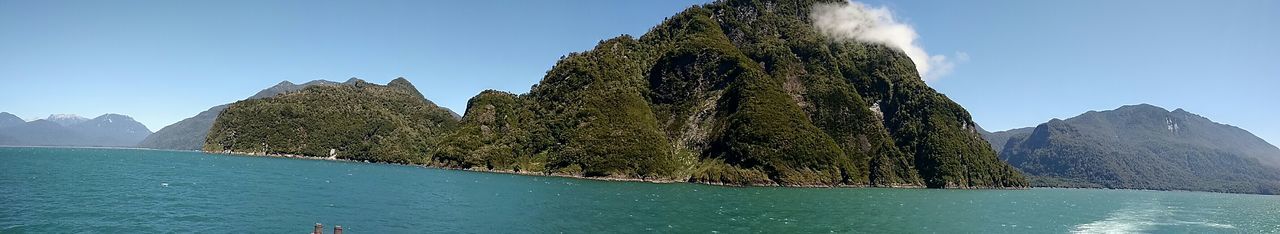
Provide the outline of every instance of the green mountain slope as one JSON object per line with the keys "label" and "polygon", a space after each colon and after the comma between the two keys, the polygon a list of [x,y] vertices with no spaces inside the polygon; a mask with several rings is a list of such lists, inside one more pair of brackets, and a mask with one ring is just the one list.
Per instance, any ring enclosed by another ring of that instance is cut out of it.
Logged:
{"label": "green mountain slope", "polygon": [[1004,131],[992,132],[980,131],[980,133],[984,139],[990,143],[993,149],[999,151],[1005,148],[1006,143],[1008,143],[1010,139],[1022,139],[1033,132],[1035,128],[1033,127],[1012,129]]}
{"label": "green mountain slope", "polygon": [[221,113],[208,136],[204,150],[326,156],[333,148],[339,158],[432,165],[446,167],[597,177],[745,185],[838,186],[1015,187],[1028,185],[1020,173],[998,159],[963,108],[925,85],[910,59],[902,51],[878,44],[840,41],[820,35],[809,21],[809,12],[818,1],[723,1],[690,8],[664,21],[640,38],[625,35],[600,42],[593,50],[565,55],[529,93],[520,95],[488,90],[471,99],[461,123],[454,121],[446,110],[429,103],[402,78],[384,86],[366,84],[313,87],[268,98],[237,102]]}
{"label": "green mountain slope", "polygon": [[1280,150],[1246,131],[1229,125],[1220,124],[1180,109],[1171,112],[1158,107],[1144,104],[1124,107],[1114,110],[1097,112],[1093,111],[1065,120],[1054,120],[1038,126],[1029,134],[1011,137],[1000,155],[1010,163],[1035,178],[1035,184],[1041,186],[1096,187],[1276,194],[1280,192]]}
{"label": "green mountain slope", "polygon": [[[901,51],[877,44],[835,41],[818,34],[808,20],[808,11],[817,2],[723,1],[688,9],[657,26],[640,38],[624,36],[600,42],[593,50],[564,56],[528,94],[520,95],[486,92],[472,99],[460,130],[446,137],[432,159],[439,165],[611,177],[684,180],[708,183],[800,186],[861,186],[1002,187],[1027,185],[1021,174],[997,159],[995,153],[980,136],[965,109],[923,84],[912,63]],[[494,150],[502,154],[476,153]]]}
{"label": "green mountain slope", "polygon": [[[203,146],[209,130],[218,116],[229,104],[214,106],[196,115],[162,128],[141,141],[137,146],[141,148],[187,150],[200,150]],[[322,85],[338,85],[342,83],[323,80],[316,80],[300,84],[296,84],[285,81],[260,91],[247,99],[258,99],[270,97],[283,93],[295,91],[311,86]]]}
{"label": "green mountain slope", "polygon": [[406,80],[398,78],[383,86],[354,79],[343,85],[317,85],[267,98],[244,100],[229,105],[214,122],[203,147],[204,151],[331,156],[343,159],[401,163],[428,163],[428,147],[436,142],[439,135],[454,130],[458,123],[448,111],[429,102]]}

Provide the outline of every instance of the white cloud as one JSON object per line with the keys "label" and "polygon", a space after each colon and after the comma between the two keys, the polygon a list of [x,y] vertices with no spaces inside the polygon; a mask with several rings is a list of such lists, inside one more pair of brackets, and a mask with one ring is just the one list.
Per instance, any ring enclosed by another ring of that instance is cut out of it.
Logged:
{"label": "white cloud", "polygon": [[[871,7],[855,1],[847,4],[841,4],[821,3],[814,6],[810,16],[816,28],[821,33],[836,40],[853,40],[884,44],[902,50],[915,64],[918,72],[925,81],[935,80],[950,73],[957,63],[944,55],[930,55],[917,41],[919,36],[912,26],[897,21],[890,10],[884,7]],[[955,57],[958,62],[968,61],[968,55],[964,53],[956,53]]]}

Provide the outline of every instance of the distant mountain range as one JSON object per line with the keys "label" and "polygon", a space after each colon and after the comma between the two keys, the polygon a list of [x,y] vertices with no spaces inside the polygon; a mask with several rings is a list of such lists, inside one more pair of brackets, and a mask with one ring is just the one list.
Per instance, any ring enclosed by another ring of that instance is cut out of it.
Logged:
{"label": "distant mountain range", "polygon": [[984,134],[984,138],[1000,151],[1000,157],[1030,176],[1035,186],[1123,188],[1275,194],[1280,193],[1280,149],[1240,128],[1218,123],[1181,109],[1171,111],[1155,106],[1143,104],[1122,107],[1107,111],[1092,111],[1064,120],[1054,119],[1033,128],[1023,128]]}
{"label": "distant mountain range", "polygon": [[147,127],[128,116],[116,114],[105,114],[92,119],[85,118],[73,115],[52,115],[47,118],[27,122],[9,113],[0,113],[0,145],[33,146],[96,146],[119,147],[132,147],[152,133]]}

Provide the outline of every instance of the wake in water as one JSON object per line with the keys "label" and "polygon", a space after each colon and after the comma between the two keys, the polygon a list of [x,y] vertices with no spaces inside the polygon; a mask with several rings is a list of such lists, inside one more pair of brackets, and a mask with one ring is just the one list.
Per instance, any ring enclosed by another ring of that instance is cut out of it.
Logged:
{"label": "wake in water", "polygon": [[1138,203],[1128,203],[1122,208],[1112,212],[1104,219],[1079,225],[1074,228],[1073,233],[1140,233],[1151,232],[1162,226],[1197,226],[1218,229],[1236,229],[1234,225],[1197,221],[1184,221],[1178,220],[1175,214],[1180,212],[1181,207],[1163,205],[1158,198]]}

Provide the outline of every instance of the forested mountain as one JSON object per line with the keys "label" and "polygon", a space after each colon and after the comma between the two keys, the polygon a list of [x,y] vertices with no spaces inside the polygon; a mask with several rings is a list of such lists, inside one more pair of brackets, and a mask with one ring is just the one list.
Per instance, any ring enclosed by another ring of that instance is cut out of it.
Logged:
{"label": "forested mountain", "polygon": [[843,1],[723,1],[690,8],[668,19],[639,38],[626,35],[603,41],[592,50],[563,57],[529,93],[519,95],[489,90],[471,99],[460,126],[431,103],[405,97],[420,94],[399,88],[400,79],[384,87],[375,85],[314,87],[269,98],[236,102],[220,115],[204,149],[326,156],[332,147],[339,158],[431,164],[450,167],[654,180],[677,180],[721,184],[807,186],[1026,187],[1027,181],[1015,170],[998,159],[963,108],[924,84],[910,58],[900,50],[882,44],[835,40],[817,32],[809,17],[816,4],[849,4]]}
{"label": "forested mountain", "polygon": [[439,107],[423,98],[413,85],[403,78],[398,78],[384,86],[353,79],[341,85],[316,85],[266,98],[244,100],[229,105],[218,117],[207,136],[204,151],[334,156],[345,159],[383,162],[423,164],[428,162],[429,146],[434,145],[439,135],[457,128],[458,123],[447,109]]}
{"label": "forested mountain", "polygon": [[150,130],[130,117],[116,114],[106,114],[92,119],[87,119],[72,115],[52,115],[48,118],[29,122],[22,122],[0,125],[0,145],[41,146],[96,146],[127,147],[135,145],[144,138],[151,134]]}
{"label": "forested mountain", "polygon": [[982,129],[980,132],[985,140],[991,144],[992,148],[998,151],[1004,148],[1005,144],[1012,138],[1016,138],[1019,139],[1024,138],[1032,132],[1036,128],[1032,127],[1027,127],[1023,128],[1020,128],[1003,131],[993,132],[988,132]]}
{"label": "forested mountain", "polygon": [[[195,116],[185,119],[165,127],[143,140],[137,147],[159,149],[192,150],[199,150],[203,147],[207,133],[220,112],[228,106],[225,104],[212,107],[205,111],[199,113]],[[287,92],[296,91],[306,87],[318,85],[337,85],[341,83],[324,80],[316,80],[300,84],[295,84],[288,81],[283,81],[271,87],[260,91],[247,99],[257,99],[270,97]],[[354,78],[349,82],[354,82]]]}
{"label": "forested mountain", "polygon": [[1218,123],[1180,109],[1169,111],[1159,107],[1143,104],[1106,111],[1091,111],[1066,120],[1055,119],[1036,127],[1028,134],[1016,134],[1010,138],[1001,153],[1001,157],[1034,178],[1034,184],[1040,186],[1096,187],[1278,194],[1280,190],[1280,149],[1242,129]]}

